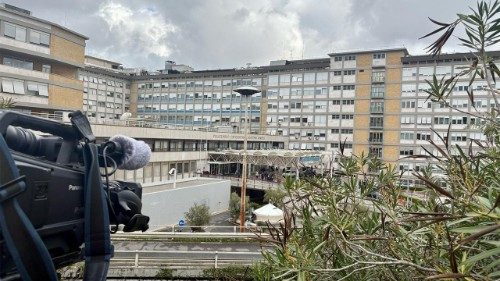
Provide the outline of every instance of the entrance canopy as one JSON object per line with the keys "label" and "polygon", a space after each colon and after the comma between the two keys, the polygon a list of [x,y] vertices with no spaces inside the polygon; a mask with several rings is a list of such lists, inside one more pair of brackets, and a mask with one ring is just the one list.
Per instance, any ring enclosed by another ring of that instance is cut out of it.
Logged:
{"label": "entrance canopy", "polygon": [[262,222],[277,223],[283,220],[284,216],[284,215],[283,211],[272,204],[268,204],[252,212],[255,216],[255,221]]}
{"label": "entrance canopy", "polygon": [[[247,163],[257,165],[283,167],[293,167],[297,168],[302,165],[306,166],[310,166],[322,163],[322,155],[320,151],[304,150],[247,150]],[[244,150],[223,150],[225,151],[209,152],[209,164],[243,163]]]}

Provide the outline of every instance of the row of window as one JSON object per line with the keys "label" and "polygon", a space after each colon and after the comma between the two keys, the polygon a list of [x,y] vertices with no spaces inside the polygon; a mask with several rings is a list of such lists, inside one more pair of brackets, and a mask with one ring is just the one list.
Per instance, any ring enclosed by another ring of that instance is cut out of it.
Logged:
{"label": "row of window", "polygon": [[[34,65],[33,61],[11,57],[3,57],[3,64],[8,66],[30,70],[34,70]],[[41,71],[46,73],[50,73],[51,71],[51,66],[47,64],[42,64],[42,68]]]}
{"label": "row of window", "polygon": [[[108,78],[109,79],[105,79],[101,77],[91,76],[79,74],[79,80],[92,83],[100,84],[104,84],[110,86],[123,87],[124,82],[123,81],[119,81]],[[129,86],[126,82],[127,90],[129,87]]]}
{"label": "row of window", "polygon": [[4,35],[6,37],[14,39],[18,41],[31,43],[32,44],[40,45],[48,47],[50,44],[50,34],[40,31],[22,26],[15,24],[9,22],[3,21]]}
{"label": "row of window", "polygon": [[260,78],[255,79],[243,79],[221,80],[210,80],[188,81],[179,81],[163,82],[141,83],[138,84],[138,89],[162,89],[175,88],[173,89],[181,88],[185,88],[220,87],[225,86],[229,87],[234,86],[262,86],[262,79]]}
{"label": "row of window", "polygon": [[354,116],[353,114],[341,114],[343,115],[337,114],[333,114],[332,116],[331,114],[331,119],[336,119],[351,120],[355,117]]}
{"label": "row of window", "polygon": [[6,93],[17,94],[21,94],[36,95],[48,97],[48,84],[40,83],[30,81],[16,80],[18,79],[1,78],[1,92]]}

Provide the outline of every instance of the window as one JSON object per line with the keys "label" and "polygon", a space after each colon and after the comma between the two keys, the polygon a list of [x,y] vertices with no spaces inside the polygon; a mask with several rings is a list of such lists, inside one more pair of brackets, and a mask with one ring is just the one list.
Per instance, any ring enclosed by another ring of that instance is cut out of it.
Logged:
{"label": "window", "polygon": [[339,62],[342,61],[342,56],[335,56],[334,59],[335,62]]}
{"label": "window", "polygon": [[31,30],[30,33],[30,43],[39,44],[40,44],[41,40],[41,36],[40,32],[35,31]]}
{"label": "window", "polygon": [[51,73],[51,65],[43,64],[42,67],[42,72],[47,73]]}
{"label": "window", "polygon": [[353,114],[342,114],[341,117],[341,119],[346,120],[352,120],[353,118]]}
{"label": "window", "polygon": [[13,67],[27,69],[29,70],[33,70],[33,62],[24,60],[22,60],[10,57],[4,57],[3,60],[3,64],[6,65]]}
{"label": "window", "polygon": [[25,94],[25,90],[23,81],[17,80],[13,80],[14,93],[19,94]]}
{"label": "window", "polygon": [[14,93],[14,88],[12,80],[8,80],[4,79],[3,81],[2,79],[2,92],[9,93]]}
{"label": "window", "polygon": [[353,129],[341,129],[340,133],[341,132],[343,134],[353,134]]}
{"label": "window", "polygon": [[354,55],[347,55],[349,56],[344,56],[344,60],[347,61],[349,61],[356,60],[356,56]]}
{"label": "window", "polygon": [[340,119],[340,115],[338,114],[333,114],[332,117],[332,119]]}
{"label": "window", "polygon": [[304,73],[304,79],[303,77],[304,84],[314,84],[315,80],[315,73]]}
{"label": "window", "polygon": [[302,106],[303,105],[299,102],[293,102],[290,104],[290,108],[293,109],[300,109]]}
{"label": "window", "polygon": [[418,109],[419,108],[425,108],[430,109],[432,108],[432,104],[430,100],[426,99],[419,99],[417,102]]}
{"label": "window", "polygon": [[341,101],[339,100],[333,100],[332,103],[334,105],[340,105],[341,103]]}
{"label": "window", "polygon": [[372,82],[384,82],[385,80],[385,71],[377,71],[372,73]]}
{"label": "window", "polygon": [[336,85],[332,87],[332,90],[335,91],[341,90],[341,86],[340,85]]}
{"label": "window", "polygon": [[429,133],[417,133],[416,135],[416,139],[419,140],[424,140],[428,141],[431,140],[431,134]]}
{"label": "window", "polygon": [[417,124],[419,124],[430,125],[432,121],[432,117],[428,116],[418,116],[417,119]]}
{"label": "window", "polygon": [[344,73],[344,75],[355,75],[355,70],[345,70]]}
{"label": "window", "polygon": [[434,124],[438,125],[442,125],[449,124],[449,117],[434,117]]}
{"label": "window", "polygon": [[339,129],[331,129],[331,133],[336,134],[338,134],[339,133]]}
{"label": "window", "polygon": [[415,101],[409,100],[403,100],[401,103],[401,107],[404,108],[415,108]]}
{"label": "window", "polygon": [[370,117],[370,127],[380,128],[383,127],[383,117]]}
{"label": "window", "polygon": [[339,148],[339,143],[331,143],[331,148]]}
{"label": "window", "polygon": [[414,133],[410,132],[401,132],[400,137],[401,140],[413,140],[414,138]]}
{"label": "window", "polygon": [[48,96],[48,85],[34,82],[27,82],[27,86],[28,94],[44,96]]}
{"label": "window", "polygon": [[423,76],[428,77],[433,75],[434,73],[433,67],[420,67],[419,70],[419,76]]}
{"label": "window", "polygon": [[370,104],[370,112],[373,113],[383,113],[384,111],[384,102],[373,102],[373,100]]}
{"label": "window", "polygon": [[13,24],[6,22],[5,21],[4,28],[5,28],[4,33],[5,36],[8,37],[12,38],[16,40],[26,42],[26,28]]}
{"label": "window", "polygon": [[373,55],[373,59],[385,59],[386,55],[385,53],[374,53]]}
{"label": "window", "polygon": [[381,158],[382,156],[382,148],[380,147],[370,147],[369,150],[369,155],[375,156]]}
{"label": "window", "polygon": [[355,85],[344,85],[343,88],[343,90],[355,90]]}
{"label": "window", "polygon": [[385,93],[385,86],[383,85],[373,85],[371,88],[371,98],[383,98]]}
{"label": "window", "polygon": [[341,76],[342,72],[343,71],[333,71],[333,76]]}
{"label": "window", "polygon": [[369,142],[374,142],[381,143],[383,140],[383,133],[379,132],[371,132],[369,135]]}
{"label": "window", "polygon": [[415,79],[417,75],[417,68],[415,67],[411,68],[403,68],[403,74],[402,72],[403,80],[415,80]]}
{"label": "window", "polygon": [[345,105],[354,105],[354,100],[342,100],[342,104]]}
{"label": "window", "polygon": [[416,85],[414,84],[403,84],[402,87],[402,92],[407,93],[412,93],[416,92]]}
{"label": "window", "polygon": [[409,156],[414,154],[414,153],[413,149],[412,149],[404,148],[406,149],[401,149],[400,151],[400,155],[403,156]]}

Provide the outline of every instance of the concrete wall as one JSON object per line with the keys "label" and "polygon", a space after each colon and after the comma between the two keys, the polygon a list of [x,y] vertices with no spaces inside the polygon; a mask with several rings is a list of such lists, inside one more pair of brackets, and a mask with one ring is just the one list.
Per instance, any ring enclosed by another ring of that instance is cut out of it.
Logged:
{"label": "concrete wall", "polygon": [[230,189],[230,180],[220,180],[206,179],[206,184],[196,185],[143,194],[142,200],[143,204],[142,213],[150,217],[150,231],[167,225],[177,224],[180,219],[185,219],[184,213],[188,211],[191,206],[195,203],[200,204],[206,203],[210,208],[211,213],[221,212],[227,210],[229,205]]}

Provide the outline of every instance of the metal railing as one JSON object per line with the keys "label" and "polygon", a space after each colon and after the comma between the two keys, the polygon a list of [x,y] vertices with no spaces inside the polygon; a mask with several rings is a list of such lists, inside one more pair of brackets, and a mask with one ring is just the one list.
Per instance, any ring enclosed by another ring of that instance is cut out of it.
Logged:
{"label": "metal railing", "polygon": [[[282,182],[269,181],[261,180],[255,177],[249,177],[247,180],[247,188],[265,190],[281,187],[282,186]],[[222,175],[213,175],[205,174],[201,176],[204,177],[223,179],[227,179],[231,181],[231,185],[234,186],[240,186],[241,184],[241,178],[239,177],[230,176]]]}
{"label": "metal railing", "polygon": [[[207,225],[203,226],[188,226],[190,225],[180,226],[176,223],[171,225],[150,225],[151,231],[140,233],[122,233],[120,232],[112,235],[112,239],[142,238],[162,238],[183,237],[216,238],[254,238],[258,235],[267,235],[270,230],[268,226],[263,226],[257,225],[253,226],[247,225],[243,232],[240,232],[240,225],[228,226]],[[202,230],[193,232],[192,229]]]}
{"label": "metal railing", "polygon": [[[127,120],[109,119],[102,119],[94,117],[88,117],[90,123],[94,125],[123,126],[129,127],[152,128],[166,129],[179,130],[192,130],[209,132],[224,133],[242,133],[241,128],[228,125],[226,126],[222,125],[216,126],[198,125],[189,125],[169,123],[163,123],[158,121],[142,120],[132,118]],[[49,119],[54,120],[65,123],[69,123],[69,120],[65,120],[65,118],[60,114],[36,112],[32,112],[28,114],[35,116]],[[259,134],[256,132],[250,132],[250,134]],[[255,128],[259,125],[254,124]],[[240,124],[238,122],[238,127]]]}
{"label": "metal railing", "polygon": [[[114,251],[114,256],[111,261],[111,267],[122,266],[132,266],[136,268],[141,267],[159,267],[167,265],[174,266],[190,266],[213,267],[217,268],[221,265],[228,265],[232,264],[249,265],[257,261],[262,259],[262,252],[239,252],[217,251],[158,251],[154,250],[148,251],[141,250],[129,251]],[[175,257],[176,254],[180,257]]]}

